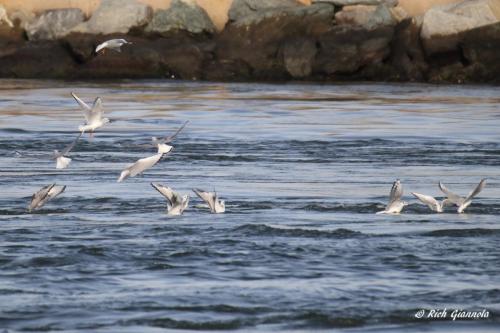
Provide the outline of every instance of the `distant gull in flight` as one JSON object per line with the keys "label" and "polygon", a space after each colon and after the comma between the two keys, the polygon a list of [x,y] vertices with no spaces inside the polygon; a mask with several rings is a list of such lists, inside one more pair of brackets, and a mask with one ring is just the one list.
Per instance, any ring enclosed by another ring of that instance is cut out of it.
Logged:
{"label": "distant gull in flight", "polygon": [[439,181],[439,187],[443,193],[447,196],[447,200],[458,207],[457,212],[461,214],[472,202],[472,199],[476,196],[482,191],[486,184],[486,179],[482,179],[476,187],[476,188],[469,193],[465,198],[458,195],[454,193],[449,190]]}
{"label": "distant gull in flight", "polygon": [[168,153],[173,148],[170,144],[169,146],[168,143],[171,143],[176,137],[184,128],[188,123],[190,121],[186,121],[175,133],[169,136],[162,138],[158,139],[157,137],[152,137],[152,141],[154,145],[156,145],[158,149],[158,153]]}
{"label": "distant gull in flight", "polygon": [[53,157],[56,161],[56,168],[58,169],[62,169],[67,168],[71,161],[71,158],[64,157],[73,149],[73,148],[82,135],[82,133],[80,133],[74,141],[69,145],[61,152],[57,151],[59,150],[54,150]]}
{"label": "distant gull in flight", "polygon": [[158,153],[154,155],[146,158],[139,159],[135,162],[122,171],[119,178],[118,178],[117,182],[121,182],[129,177],[134,177],[139,174],[143,173],[146,170],[152,167],[157,163],[158,163],[164,154],[162,153]]}
{"label": "distant gull in flight", "polygon": [[36,209],[40,208],[44,205],[50,200],[54,198],[60,194],[65,190],[66,186],[58,186],[54,183],[55,184],[48,185],[44,187],[38,191],[33,195],[30,203],[28,207],[28,211],[30,212]]}
{"label": "distant gull in flight", "polygon": [[91,133],[97,129],[103,126],[110,121],[108,118],[103,118],[102,102],[100,97],[97,97],[91,107],[82,100],[73,92],[71,94],[76,101],[84,112],[85,119],[87,124],[79,126],[79,131],[83,133],[88,130]]}
{"label": "distant gull in flight", "polygon": [[176,192],[171,189],[170,187],[155,183],[151,183],[152,187],[154,188],[167,199],[167,211],[169,215],[182,215],[183,211],[188,207],[189,199],[189,195],[184,195],[182,196]]}
{"label": "distant gull in flight", "polygon": [[224,213],[225,211],[225,201],[223,200],[219,200],[218,196],[216,192],[208,192],[198,189],[193,189],[193,192],[200,198],[207,203],[210,209],[211,213],[217,214],[220,213]]}
{"label": "distant gull in flight", "polygon": [[127,41],[124,39],[111,39],[100,44],[96,47],[95,51],[96,55],[99,51],[103,50],[104,53],[105,49],[109,49],[113,50],[117,52],[121,52],[121,46],[127,44],[131,44],[133,43]]}
{"label": "distant gull in flight", "polygon": [[399,214],[405,206],[409,205],[406,201],[402,201],[401,199],[403,195],[403,187],[399,179],[394,182],[390,192],[389,201],[384,211],[377,212],[376,214]]}

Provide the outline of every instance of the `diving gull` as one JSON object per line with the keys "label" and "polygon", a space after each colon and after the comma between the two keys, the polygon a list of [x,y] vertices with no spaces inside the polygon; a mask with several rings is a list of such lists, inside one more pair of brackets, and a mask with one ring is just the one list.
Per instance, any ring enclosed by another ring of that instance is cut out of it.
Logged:
{"label": "diving gull", "polygon": [[30,212],[36,209],[40,208],[44,205],[50,200],[54,198],[60,194],[65,190],[66,186],[58,186],[57,187],[55,183],[45,186],[34,194],[33,195],[30,203],[28,207],[28,211]]}
{"label": "diving gull", "polygon": [[144,172],[146,170],[152,167],[161,160],[160,159],[166,154],[160,153],[155,154],[155,155],[137,160],[137,161],[126,168],[122,171],[117,181],[117,182],[121,182],[129,177],[133,177]]}
{"label": "diving gull", "polygon": [[225,201],[223,200],[219,200],[218,195],[215,191],[213,192],[208,192],[198,189],[193,189],[193,192],[200,198],[207,203],[210,209],[211,213],[217,214],[220,213],[224,213],[225,211]]}
{"label": "diving gull", "polygon": [[406,201],[402,201],[401,199],[403,195],[403,187],[399,179],[394,182],[390,192],[389,201],[385,209],[385,210],[375,213],[378,214],[399,214],[405,206],[409,205]]}
{"label": "diving gull", "polygon": [[454,193],[449,190],[439,181],[439,187],[443,193],[447,196],[447,200],[458,207],[457,212],[461,214],[472,202],[472,199],[476,196],[482,191],[486,184],[486,179],[482,179],[476,187],[476,188],[469,193],[465,198],[458,195]]}
{"label": "diving gull", "polygon": [[151,183],[152,187],[154,188],[167,199],[167,213],[170,215],[182,215],[183,211],[188,207],[189,199],[190,199],[188,195],[184,195],[182,196],[176,192],[171,189],[170,187],[155,183]]}
{"label": "diving gull", "polygon": [[103,118],[102,100],[98,96],[94,101],[92,108],[82,100],[73,92],[71,94],[76,101],[84,112],[85,119],[87,124],[79,126],[79,131],[83,133],[88,130],[91,133],[102,126],[111,121],[107,118]]}
{"label": "diving gull", "polygon": [[61,152],[57,151],[59,150],[54,150],[53,157],[56,161],[56,168],[58,169],[62,169],[67,168],[71,161],[71,158],[65,157],[74,147],[77,142],[80,138],[82,134],[81,132],[74,141],[69,145]]}
{"label": "diving gull", "polygon": [[158,149],[158,153],[168,153],[174,147],[170,145],[167,144],[172,142],[181,131],[182,131],[189,121],[185,121],[184,123],[176,132],[169,136],[162,138],[158,139],[157,137],[152,137],[152,141],[154,145],[156,145]]}

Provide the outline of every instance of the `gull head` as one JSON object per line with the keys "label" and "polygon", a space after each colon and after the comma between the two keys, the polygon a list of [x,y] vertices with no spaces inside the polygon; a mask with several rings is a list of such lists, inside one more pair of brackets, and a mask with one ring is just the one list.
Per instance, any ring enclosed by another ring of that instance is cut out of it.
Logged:
{"label": "gull head", "polygon": [[126,169],[122,171],[119,178],[118,178],[117,182],[121,182],[130,176],[130,171],[127,169]]}

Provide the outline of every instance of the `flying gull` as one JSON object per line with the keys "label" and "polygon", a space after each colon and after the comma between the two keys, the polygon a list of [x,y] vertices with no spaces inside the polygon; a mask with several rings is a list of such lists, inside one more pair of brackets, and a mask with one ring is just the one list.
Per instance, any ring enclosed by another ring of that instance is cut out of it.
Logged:
{"label": "flying gull", "polygon": [[211,213],[215,213],[216,214],[225,212],[225,201],[223,200],[219,200],[218,196],[216,192],[208,192],[198,189],[193,189],[193,192],[200,198],[207,203],[210,209]]}
{"label": "flying gull", "polygon": [[66,186],[58,186],[54,183],[55,184],[48,185],[44,187],[38,191],[33,195],[30,203],[28,207],[28,211],[30,212],[36,209],[40,208],[44,205],[50,200],[54,198],[60,194],[65,190]]}
{"label": "flying gull", "polygon": [[399,214],[405,206],[409,205],[406,201],[402,201],[401,199],[403,195],[403,187],[399,179],[394,182],[390,192],[389,201],[384,211],[377,212],[376,214]]}
{"label": "flying gull", "polygon": [[83,133],[88,130],[91,133],[97,129],[103,126],[110,121],[108,118],[103,118],[102,100],[98,96],[94,101],[92,108],[82,100],[73,92],[71,94],[76,101],[84,112],[85,119],[87,124],[79,126],[79,131]]}
{"label": "flying gull", "polygon": [[103,50],[104,53],[105,49],[109,49],[113,50],[117,52],[121,52],[121,46],[127,44],[132,44],[132,42],[129,42],[124,39],[111,39],[100,44],[96,47],[95,51],[96,55],[99,51]]}
{"label": "flying gull", "polygon": [[143,173],[146,170],[152,167],[161,160],[160,159],[166,154],[160,153],[155,154],[155,155],[137,160],[137,161],[126,168],[121,172],[120,176],[116,182],[121,182],[129,177],[134,177],[139,174]]}
{"label": "flying gull", "polygon": [[80,133],[74,141],[69,145],[61,152],[57,151],[59,150],[54,150],[53,157],[56,161],[56,168],[58,169],[62,169],[67,168],[71,161],[71,158],[64,157],[72,150],[79,139],[81,137],[82,133]]}
{"label": "flying gull", "polygon": [[162,184],[151,183],[152,187],[154,188],[167,199],[167,211],[169,215],[182,215],[183,211],[188,207],[189,200],[189,196],[185,195],[181,196],[177,192],[173,191],[170,187],[161,185]]}
{"label": "flying gull", "polygon": [[152,137],[152,141],[154,145],[156,145],[158,149],[158,153],[168,153],[173,148],[170,144],[169,146],[168,143],[171,143],[181,131],[182,131],[189,121],[186,121],[175,133],[169,136],[162,138],[158,139],[157,137]]}
{"label": "flying gull", "polygon": [[457,212],[462,214],[466,208],[472,203],[472,199],[476,196],[482,191],[486,184],[486,179],[482,179],[476,187],[476,188],[469,193],[465,198],[458,195],[454,193],[449,190],[439,181],[439,187],[443,193],[447,196],[447,200],[458,207]]}

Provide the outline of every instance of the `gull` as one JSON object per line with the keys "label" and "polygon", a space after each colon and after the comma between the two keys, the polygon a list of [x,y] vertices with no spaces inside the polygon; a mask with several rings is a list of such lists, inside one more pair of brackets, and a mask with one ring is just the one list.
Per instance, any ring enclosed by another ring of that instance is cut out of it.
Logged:
{"label": "gull", "polygon": [[152,167],[157,163],[158,163],[164,154],[162,153],[157,153],[155,155],[137,160],[136,162],[130,165],[121,172],[120,176],[116,182],[121,182],[129,177],[133,177],[144,172],[146,170]]}
{"label": "gull", "polygon": [[189,199],[190,199],[188,195],[181,196],[177,192],[173,191],[170,187],[159,184],[151,183],[152,187],[154,188],[167,199],[167,211],[168,215],[182,215],[183,211],[188,207]]}
{"label": "gull", "polygon": [[54,198],[60,194],[65,190],[66,186],[58,186],[57,187],[55,183],[50,185],[45,186],[34,194],[33,195],[30,203],[28,207],[28,211],[30,212],[33,210],[41,208],[44,205],[50,200]]}
{"label": "gull", "polygon": [[98,45],[95,50],[95,54],[102,50],[105,51],[105,49],[111,49],[117,52],[121,52],[121,46],[125,44],[132,44],[132,42],[129,42],[124,39],[113,39],[106,41]]}
{"label": "gull", "polygon": [[71,158],[64,157],[73,149],[73,148],[82,135],[82,133],[80,133],[74,141],[69,145],[61,152],[57,151],[59,150],[54,150],[53,157],[56,161],[56,169],[63,169],[67,167],[70,163],[71,162]]}
{"label": "gull", "polygon": [[198,189],[193,189],[193,192],[200,198],[207,203],[210,209],[211,213],[215,213],[216,214],[225,212],[225,201],[223,200],[219,200],[218,196],[216,192],[208,192]]}
{"label": "gull", "polygon": [[178,134],[182,131],[189,121],[186,121],[175,133],[169,136],[162,138],[158,139],[157,137],[152,137],[152,141],[154,145],[156,145],[158,149],[158,153],[168,153],[174,147],[170,145],[167,144],[173,141]]}
{"label": "gull", "polygon": [[103,118],[102,101],[100,97],[97,97],[94,101],[92,108],[82,100],[73,92],[71,94],[76,101],[84,112],[85,119],[87,124],[79,126],[79,131],[83,133],[88,130],[91,133],[102,126],[111,121],[107,118]]}
{"label": "gull", "polygon": [[482,179],[476,187],[476,188],[469,193],[465,198],[458,195],[450,191],[439,181],[439,188],[447,197],[448,202],[452,203],[458,207],[457,211],[459,214],[463,213],[466,208],[471,204],[473,198],[479,194],[486,185],[486,179]]}
{"label": "gull", "polygon": [[450,200],[449,199],[445,199],[440,202],[434,198],[434,197],[414,192],[411,192],[412,196],[413,195],[419,200],[423,203],[427,205],[431,210],[438,213],[442,213],[444,209],[447,205],[452,204]]}
{"label": "gull", "polygon": [[393,184],[390,192],[389,201],[384,211],[377,212],[376,214],[399,214],[405,206],[409,205],[406,201],[402,201],[401,199],[403,195],[403,186],[398,178]]}

